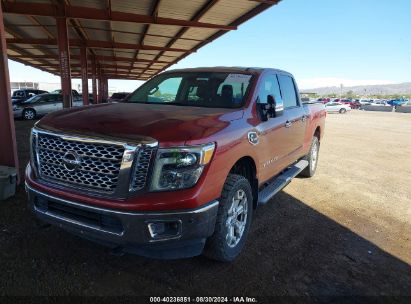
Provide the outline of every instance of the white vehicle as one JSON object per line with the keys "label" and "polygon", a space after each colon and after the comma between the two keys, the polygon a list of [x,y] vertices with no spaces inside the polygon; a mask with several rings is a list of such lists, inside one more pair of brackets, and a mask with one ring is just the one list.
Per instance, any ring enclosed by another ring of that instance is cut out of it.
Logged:
{"label": "white vehicle", "polygon": [[343,114],[351,110],[351,107],[348,105],[338,102],[330,102],[326,104],[325,103],[325,108],[328,113],[334,112],[335,113],[339,113]]}
{"label": "white vehicle", "polygon": [[389,106],[391,105],[387,104],[387,102],[382,100],[375,100],[369,105],[374,106]]}
{"label": "white vehicle", "polygon": [[369,100],[364,99],[360,99],[359,102],[361,105],[370,105],[371,103],[371,101]]}

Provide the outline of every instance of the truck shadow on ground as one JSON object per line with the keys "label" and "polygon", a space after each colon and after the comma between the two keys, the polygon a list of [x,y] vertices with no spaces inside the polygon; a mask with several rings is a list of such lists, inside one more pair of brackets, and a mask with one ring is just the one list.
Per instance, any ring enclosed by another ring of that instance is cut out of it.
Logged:
{"label": "truck shadow on ground", "polygon": [[202,257],[169,261],[148,259],[133,255],[111,256],[108,249],[69,234],[55,227],[43,228],[37,227],[26,207],[25,191],[20,187],[16,197],[0,204],[0,282],[0,294],[15,295],[65,295],[69,294],[94,295],[243,295],[251,296],[272,295],[402,295],[411,293],[411,267],[353,232],[307,206],[302,202],[282,191],[270,203],[258,209],[254,216],[252,228],[245,248],[239,259],[230,264],[218,263]]}

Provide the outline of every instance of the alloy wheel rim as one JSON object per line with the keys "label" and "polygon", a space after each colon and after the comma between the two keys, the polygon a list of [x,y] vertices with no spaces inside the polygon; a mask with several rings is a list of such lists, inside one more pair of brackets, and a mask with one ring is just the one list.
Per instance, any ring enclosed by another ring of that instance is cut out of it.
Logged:
{"label": "alloy wheel rim", "polygon": [[25,113],[25,117],[28,119],[32,119],[34,116],[32,111],[26,111]]}
{"label": "alloy wheel rim", "polygon": [[318,144],[316,141],[313,145],[313,147],[311,153],[311,169],[313,170],[315,169],[318,157]]}
{"label": "alloy wheel rim", "polygon": [[226,241],[228,246],[232,248],[238,245],[243,236],[246,225],[248,212],[248,200],[245,192],[241,189],[239,189],[232,198],[232,202],[229,210],[226,222],[227,230]]}

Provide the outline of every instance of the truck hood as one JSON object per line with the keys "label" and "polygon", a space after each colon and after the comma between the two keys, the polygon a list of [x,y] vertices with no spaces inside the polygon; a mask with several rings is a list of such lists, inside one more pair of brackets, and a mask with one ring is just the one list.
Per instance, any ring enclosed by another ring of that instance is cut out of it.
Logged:
{"label": "truck hood", "polygon": [[154,139],[160,142],[160,146],[180,145],[192,140],[204,139],[220,131],[228,126],[231,121],[243,118],[243,109],[227,109],[166,105],[127,103],[118,103],[116,104],[105,104],[73,108],[55,112],[46,116],[37,123],[36,127],[54,132],[58,132],[88,136],[117,139],[129,142],[142,142]]}

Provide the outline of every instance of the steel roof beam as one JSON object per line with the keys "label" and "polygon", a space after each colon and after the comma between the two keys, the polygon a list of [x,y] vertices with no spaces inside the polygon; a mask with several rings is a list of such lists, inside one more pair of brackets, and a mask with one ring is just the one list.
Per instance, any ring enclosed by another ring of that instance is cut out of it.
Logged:
{"label": "steel roof beam", "polygon": [[[123,57],[115,56],[117,57],[109,56],[102,56],[99,55],[95,56],[98,61],[104,61],[123,62],[144,63],[163,63],[167,64],[171,62],[163,61],[159,61],[161,60],[156,61],[145,59],[140,59],[136,60],[132,58]],[[35,60],[38,59],[47,59],[58,60],[58,55],[31,55],[27,54],[29,55],[9,55],[10,58],[21,59]],[[81,60],[79,59],[81,59],[79,55],[70,55],[71,59]]]}
{"label": "steel roof beam", "polygon": [[64,7],[47,3],[17,2],[5,1],[2,2],[3,12],[6,13],[23,15],[55,17],[63,17],[75,19],[127,22],[145,24],[174,25],[172,26],[192,27],[225,30],[236,30],[237,26],[231,26],[200,22],[196,21],[160,17],[137,14],[85,7],[64,5]]}
{"label": "steel roof beam", "polygon": [[[145,31],[141,32],[137,32],[121,30],[113,29],[110,31],[114,33],[129,34],[142,36],[144,35],[148,37],[153,37],[166,38],[170,39],[175,37],[176,36],[171,36],[156,34],[152,34],[145,33]],[[29,27],[53,27],[56,25],[54,24],[31,24],[13,23],[13,26],[22,28]],[[87,30],[93,30],[105,32],[110,32],[107,30],[102,28],[87,26],[81,26],[82,29]],[[201,42],[204,40],[194,38],[180,37],[179,40],[194,41]],[[75,29],[79,27],[80,26],[74,25],[69,25],[69,27]]]}
{"label": "steel roof beam", "polygon": [[[278,4],[281,0],[273,0],[268,3],[264,3],[264,2],[260,4],[256,7],[230,24],[230,25],[234,26],[238,26],[257,15],[263,11],[274,5]],[[197,51],[200,48],[213,41],[226,33],[225,31],[219,31],[213,35],[206,40],[200,43],[195,47],[194,46],[193,51]],[[168,64],[159,71],[160,72],[166,69],[172,65],[183,59],[190,54],[182,54],[182,55],[172,62]],[[155,59],[160,58],[160,54],[153,59]]]}
{"label": "steel roof beam", "polygon": [[[209,10],[219,2],[219,0],[210,0],[204,4],[195,14],[192,18],[191,21],[196,22],[202,18]],[[188,28],[182,28],[175,36],[175,37],[170,40],[167,44],[166,47],[170,47],[172,45],[187,32]],[[158,60],[162,55],[164,53],[159,53],[154,59],[154,60]]]}
{"label": "steel roof beam", "polygon": [[[155,0],[152,6],[151,13],[150,15],[154,17],[157,17],[161,0]],[[142,34],[139,39],[138,44],[144,44],[144,40],[149,30],[149,24],[146,24]],[[134,54],[133,58],[137,59],[138,58],[139,50],[136,50]],[[131,71],[132,66],[131,64],[130,69]]]}
{"label": "steel roof beam", "polygon": [[[69,42],[70,46],[82,47],[93,48],[105,48],[110,49],[114,48],[119,49],[131,49],[152,50],[159,51],[186,52],[191,53],[191,50],[175,48],[163,47],[145,45],[115,42],[94,40],[88,40],[84,41],[77,39],[70,39]],[[21,38],[8,38],[7,41],[8,44],[20,44],[43,45],[57,45],[57,39],[43,39]]]}

